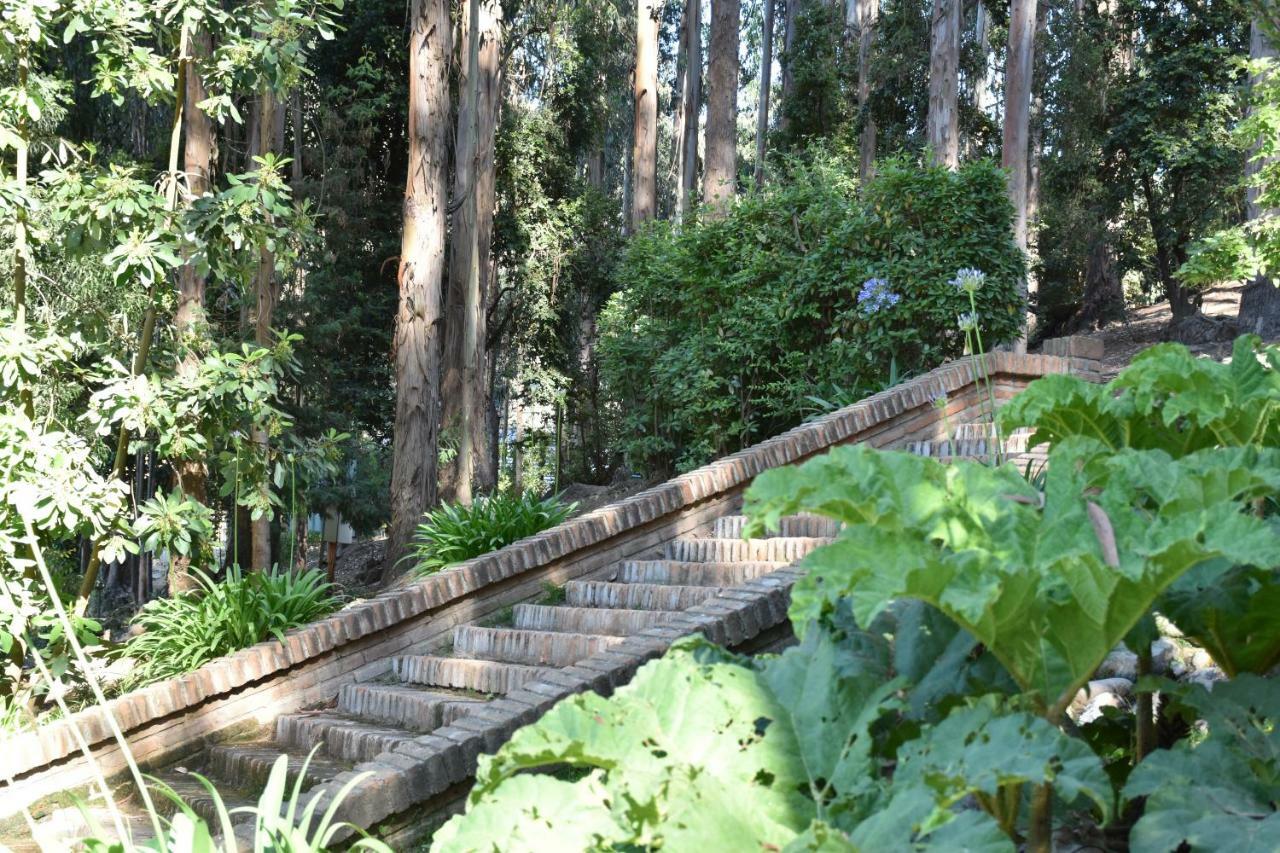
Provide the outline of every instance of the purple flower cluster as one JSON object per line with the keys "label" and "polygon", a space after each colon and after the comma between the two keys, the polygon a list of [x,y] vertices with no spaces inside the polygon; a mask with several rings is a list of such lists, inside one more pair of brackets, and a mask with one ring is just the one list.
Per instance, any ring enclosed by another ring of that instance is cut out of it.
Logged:
{"label": "purple flower cluster", "polygon": [[864,282],[857,296],[857,304],[870,314],[874,314],[896,305],[902,298],[890,289],[888,280],[880,278],[871,278]]}

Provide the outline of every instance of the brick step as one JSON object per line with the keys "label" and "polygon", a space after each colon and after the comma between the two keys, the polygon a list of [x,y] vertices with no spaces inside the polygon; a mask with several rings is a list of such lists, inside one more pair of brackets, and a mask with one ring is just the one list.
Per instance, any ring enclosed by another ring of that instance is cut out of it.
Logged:
{"label": "brick step", "polygon": [[[769,531],[767,537],[834,537],[838,534],[839,525],[835,520],[816,515],[800,514],[782,518],[776,531]],[[741,539],[748,520],[746,515],[731,515],[716,519],[713,524],[712,536],[718,538]]]}
{"label": "brick step", "polygon": [[678,611],[699,603],[715,595],[718,587],[637,583],[633,584],[601,581],[570,581],[565,584],[565,604],[575,607],[618,608],[630,610]]}
{"label": "brick step", "polygon": [[294,749],[288,750],[276,743],[218,744],[209,749],[206,767],[208,776],[217,782],[255,790],[265,786],[274,765],[282,753],[288,755],[287,786],[292,786],[302,773],[305,764],[304,788],[328,779],[349,768],[349,763],[334,760],[318,752],[308,764],[307,757],[312,745],[294,745]]}
{"label": "brick step", "polygon": [[402,682],[437,687],[463,689],[492,694],[501,694],[513,691],[525,682],[549,672],[548,668],[518,665],[486,660],[411,655],[394,658],[392,664],[392,672]]}
{"label": "brick step", "polygon": [[567,666],[622,642],[621,637],[560,632],[497,628],[462,625],[454,629],[454,653],[461,657],[476,658],[536,666]]}
{"label": "brick step", "polygon": [[459,696],[433,692],[408,685],[397,685],[363,683],[344,685],[338,695],[337,712],[369,721],[397,726],[416,732],[428,732],[445,725],[484,704],[484,700],[468,699]]}
{"label": "brick step", "polygon": [[747,561],[739,562],[683,562],[671,560],[654,560],[650,561],[625,561],[612,581],[627,584],[673,585],[691,586],[720,587],[733,586],[782,568],[785,564],[781,562]]}
{"label": "brick step", "polygon": [[331,758],[358,763],[370,760],[380,753],[415,737],[415,733],[397,727],[381,726],[329,712],[313,712],[283,715],[276,720],[275,740],[283,748],[303,749],[308,750],[315,744],[324,744],[324,754]]}
{"label": "brick step", "polygon": [[828,537],[795,537],[756,539],[736,539],[680,537],[668,543],[665,550],[668,560],[691,562],[728,562],[771,561],[789,563],[796,561],[817,548],[835,541]]}
{"label": "brick step", "polygon": [[[170,770],[155,774],[156,778],[168,786],[200,817],[204,820],[215,834],[220,831],[220,822],[213,797],[193,774],[176,770]],[[232,787],[229,783],[211,779],[215,784],[225,809],[229,813],[234,809],[256,806],[259,792],[250,793],[238,786]],[[163,816],[170,816],[177,811],[176,805],[157,790],[153,784],[151,791],[152,803]],[[245,819],[243,815],[231,815],[233,821]],[[148,823],[145,827],[148,838],[152,834]],[[139,844],[145,839],[134,836],[133,840]]]}
{"label": "brick step", "polygon": [[519,629],[587,634],[602,634],[622,637],[642,631],[659,623],[666,616],[662,612],[653,610],[614,609],[519,604],[514,607],[514,627]]}

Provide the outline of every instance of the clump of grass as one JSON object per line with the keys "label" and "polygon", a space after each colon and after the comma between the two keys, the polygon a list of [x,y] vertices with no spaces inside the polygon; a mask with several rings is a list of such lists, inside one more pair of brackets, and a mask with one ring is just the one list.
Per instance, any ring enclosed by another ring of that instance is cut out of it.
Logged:
{"label": "clump of grass", "polygon": [[125,645],[121,653],[137,662],[127,685],[132,688],[188,672],[208,661],[273,637],[281,640],[285,631],[305,624],[335,609],[338,602],[320,570],[314,570],[295,574],[287,571],[254,572],[247,575],[234,566],[220,583],[197,569],[192,572],[199,586],[196,590],[146,604],[133,621],[144,630]]}
{"label": "clump of grass", "polygon": [[577,504],[565,504],[556,496],[540,499],[530,493],[517,497],[497,495],[479,498],[469,505],[447,504],[427,513],[404,559],[413,562],[417,573],[427,575],[501,547],[559,524],[572,513]]}

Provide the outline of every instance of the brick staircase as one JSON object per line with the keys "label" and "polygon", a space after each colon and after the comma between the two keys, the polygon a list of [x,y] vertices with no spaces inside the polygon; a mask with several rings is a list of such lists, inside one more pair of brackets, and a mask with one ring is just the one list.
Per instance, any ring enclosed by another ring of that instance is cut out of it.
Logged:
{"label": "brick staircase", "polygon": [[[706,601],[721,591],[791,564],[835,536],[835,524],[827,519],[803,516],[784,519],[776,536],[742,540],[746,519],[740,515],[715,519],[710,537],[678,537],[663,546],[663,559],[620,562],[600,579],[569,581],[552,596],[557,603],[517,603],[501,625],[465,624],[454,627],[450,654],[403,655],[393,659],[389,674],[381,680],[344,685],[329,706],[280,716],[270,739],[214,745],[192,767],[213,781],[229,809],[254,804],[279,754],[288,754],[290,784],[305,771],[304,788],[314,786],[400,745],[452,723],[554,669],[567,667],[618,644],[629,636],[662,624],[670,615]],[[212,821],[215,807],[209,794],[185,767],[161,772],[158,778],[184,797],[197,813]],[[309,765],[305,758],[318,747]]]}

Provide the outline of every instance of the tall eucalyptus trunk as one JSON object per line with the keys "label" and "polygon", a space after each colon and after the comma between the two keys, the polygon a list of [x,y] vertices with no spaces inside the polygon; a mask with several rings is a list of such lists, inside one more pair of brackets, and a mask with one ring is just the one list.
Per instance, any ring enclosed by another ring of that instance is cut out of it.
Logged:
{"label": "tall eucalyptus trunk", "polygon": [[857,92],[859,112],[861,120],[859,172],[860,181],[865,184],[873,175],[877,144],[877,129],[870,105],[872,52],[879,13],[879,0],[852,0],[851,6],[854,14],[859,43]]}
{"label": "tall eucalyptus trunk", "polygon": [[[1035,28],[1037,0],[1012,0],[1010,17],[1005,84],[1005,108],[1002,149],[1002,164],[1008,172],[1009,197],[1014,209],[1014,236],[1016,244],[1025,253],[1027,249],[1029,118],[1033,70]],[[1025,351],[1026,341],[1025,334],[1015,346],[1018,351]],[[1029,296],[1025,277],[1021,286],[1024,298]]]}
{"label": "tall eucalyptus trunk", "polygon": [[676,219],[682,219],[689,207],[696,203],[696,193],[698,169],[698,144],[702,91],[701,0],[686,0],[684,14],[681,49],[684,59],[684,72],[680,97],[681,105],[680,112],[681,124],[679,140],[681,149],[679,157],[680,164],[676,202]]}
{"label": "tall eucalyptus trunk", "polygon": [[637,0],[635,67],[633,86],[634,116],[632,155],[633,180],[631,190],[631,226],[634,231],[656,215],[656,171],[658,84],[658,37],[659,25],[657,0]]}
{"label": "tall eucalyptus trunk", "polygon": [[764,11],[756,132],[756,154],[753,177],[757,191],[763,187],[765,179],[765,163],[767,151],[767,138],[769,119],[773,55],[773,39],[775,0],[764,0]]}
{"label": "tall eucalyptus trunk", "polygon": [[446,218],[447,130],[450,114],[448,72],[451,49],[449,10],[446,0],[412,0],[410,9],[408,167],[403,217],[404,221],[398,272],[399,303],[394,341],[396,398],[391,485],[391,519],[383,578],[390,579],[398,573],[397,561],[404,555],[424,512],[437,502],[437,462],[440,416],[440,325],[441,282],[444,271]]}
{"label": "tall eucalyptus trunk", "polygon": [[959,163],[958,128],[958,74],[959,70],[962,0],[933,0],[929,81],[929,105],[927,121],[927,143],[935,164],[954,169]]}
{"label": "tall eucalyptus trunk", "polygon": [[711,0],[711,28],[708,69],[708,100],[705,151],[704,198],[716,216],[726,213],[736,193],[737,159],[737,94],[739,69],[740,0]]}

